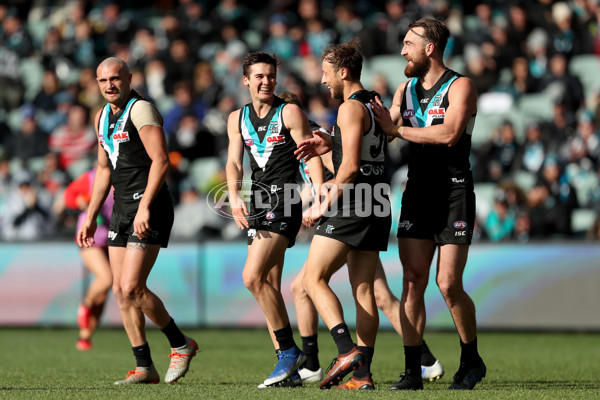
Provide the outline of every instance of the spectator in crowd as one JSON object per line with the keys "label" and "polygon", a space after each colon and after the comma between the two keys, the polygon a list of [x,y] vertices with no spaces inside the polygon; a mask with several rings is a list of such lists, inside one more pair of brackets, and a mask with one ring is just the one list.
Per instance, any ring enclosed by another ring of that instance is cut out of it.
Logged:
{"label": "spectator in crowd", "polygon": [[525,141],[522,145],[518,147],[513,168],[514,171],[526,171],[536,175],[540,172],[546,155],[546,146],[543,140],[541,127],[539,121],[532,121],[526,126],[525,133]]}
{"label": "spectator in crowd", "polygon": [[508,120],[504,120],[499,127],[493,134],[491,139],[480,148],[477,165],[485,170],[478,172],[479,179],[485,181],[499,182],[502,178],[513,169],[518,149],[516,138],[515,128],[512,122]]}
{"label": "spectator in crowd", "polygon": [[496,85],[499,75],[495,62],[489,55],[485,55],[479,45],[471,43],[465,46],[465,51],[466,69],[464,75],[472,80],[480,94],[489,91]]}
{"label": "spectator in crowd", "polygon": [[193,88],[194,96],[200,99],[208,109],[216,107],[219,101],[222,97],[223,88],[221,83],[215,80],[215,78],[211,64],[206,61],[200,61],[194,66],[193,83]]}
{"label": "spectator in crowd", "polygon": [[70,179],[66,173],[60,166],[59,158],[60,158],[59,154],[54,152],[48,152],[44,157],[44,161],[45,161],[43,169],[37,174],[37,181],[39,186],[45,189],[48,194],[54,198],[66,187]]}
{"label": "spectator in crowd", "polygon": [[397,0],[387,0],[384,5],[385,9],[384,18],[385,23],[383,26],[385,29],[385,42],[386,52],[390,54],[399,54],[401,49],[401,39],[406,34],[410,20],[405,11],[406,6],[403,1]]}
{"label": "spectator in crowd", "polygon": [[165,86],[167,94],[174,94],[176,82],[189,81],[193,78],[194,69],[197,61],[188,44],[184,38],[179,38],[172,41],[168,48],[168,52],[163,60],[166,67]]}
{"label": "spectator in crowd", "polygon": [[294,43],[288,32],[288,21],[284,14],[275,14],[269,19],[268,28],[269,34],[263,45],[263,51],[272,54],[276,54],[283,60],[288,60],[296,55]]}
{"label": "spectator in crowd", "polygon": [[573,15],[573,12],[570,5],[565,1],[557,1],[552,6],[552,16],[553,24],[551,33],[552,47],[553,52],[569,56],[580,53],[581,51],[580,44],[582,43],[579,28],[576,24],[576,19]]}
{"label": "spectator in crowd", "polygon": [[229,115],[237,106],[235,98],[229,95],[225,95],[219,100],[215,108],[211,108],[208,112],[203,121],[204,125],[213,136],[215,141],[215,155],[220,155],[227,149],[228,143],[228,139],[226,133],[227,123],[227,119]]}
{"label": "spectator in crowd", "polygon": [[102,98],[95,77],[95,71],[93,68],[85,67],[80,70],[78,85],[78,94],[76,100],[76,102],[81,104],[93,112],[97,111],[102,105]]}
{"label": "spectator in crowd", "polygon": [[464,16],[465,34],[465,41],[478,45],[480,45],[485,41],[490,39],[492,35],[492,27],[493,23],[492,14],[492,3],[486,1],[480,2],[474,7],[474,13],[471,15]]}
{"label": "spectator in crowd", "polygon": [[23,100],[24,96],[24,87],[21,80],[20,61],[17,53],[10,49],[0,41],[0,84],[2,88],[0,91],[0,108],[10,111],[19,107]]}
{"label": "spectator in crowd", "polygon": [[566,99],[562,96],[557,97],[553,102],[552,118],[541,122],[543,137],[548,151],[559,154],[569,138],[573,136],[576,126],[575,114],[568,109]]}
{"label": "spectator in crowd", "polygon": [[32,102],[36,108],[46,113],[49,113],[55,110],[58,104],[57,98],[60,91],[60,82],[55,70],[51,69],[46,69],[43,73],[41,81],[41,89],[35,96]]}
{"label": "spectator in crowd", "polygon": [[51,207],[51,199],[43,190],[39,190],[36,184],[34,175],[30,172],[26,170],[21,170],[14,177],[11,182],[13,188],[10,192],[6,201],[2,220],[1,235],[4,240],[13,241],[33,241],[47,238],[54,234],[56,230],[55,219]]}
{"label": "spectator in crowd", "polygon": [[548,74],[540,80],[540,91],[545,91],[550,95],[562,98],[569,113],[574,114],[579,108],[583,106],[585,101],[583,87],[580,79],[576,76],[570,73],[568,69],[568,59],[566,55],[562,53],[555,53],[550,57]]}
{"label": "spectator in crowd", "polygon": [[562,173],[562,168],[556,155],[551,154],[546,157],[540,179],[528,192],[528,200],[530,212],[531,234],[531,238],[546,238],[559,236],[566,237],[571,233],[571,215],[573,210],[578,207],[578,202],[575,190],[566,180]]}
{"label": "spectator in crowd", "polygon": [[59,153],[59,164],[62,169],[67,170],[72,163],[81,160],[91,159],[97,147],[97,138],[93,128],[90,123],[89,110],[84,106],[80,104],[73,104],[69,109],[66,123],[61,125],[54,130],[49,137],[48,142],[50,150]]}
{"label": "spectator in crowd", "polygon": [[[519,53],[523,55],[527,53],[527,39],[532,30],[531,13],[528,13],[523,4],[516,2],[512,2],[509,7],[508,14],[508,18],[507,33],[509,46],[518,48]],[[528,3],[528,7],[532,6]]]}
{"label": "spectator in crowd", "polygon": [[180,119],[178,127],[168,140],[168,147],[169,151],[177,151],[187,160],[192,161],[200,157],[207,157],[212,156],[215,152],[214,139],[212,135],[203,125],[194,114],[188,113],[183,115]]}
{"label": "spectator in crowd", "polygon": [[600,3],[593,1],[586,1],[585,4],[587,13],[584,14],[582,24],[582,48],[584,53],[587,52],[598,55],[600,56]]}
{"label": "spectator in crowd", "polygon": [[205,105],[200,98],[195,97],[191,85],[189,81],[179,81],[174,86],[174,103],[170,110],[165,113],[164,120],[164,129],[168,139],[174,133],[182,117],[189,114],[193,115],[200,121],[204,118],[205,112]]}
{"label": "spectator in crowd", "polygon": [[579,113],[575,134],[567,140],[567,144],[564,148],[564,158],[567,162],[571,162],[579,164],[582,160],[586,159],[590,161],[595,165],[600,165],[600,136],[594,116],[589,110],[583,110]]}
{"label": "spectator in crowd", "polygon": [[506,68],[511,68],[514,59],[523,53],[522,52],[518,45],[509,42],[508,27],[507,21],[503,18],[498,18],[492,23],[490,35],[490,40],[485,42],[490,49],[490,51],[496,62],[498,71],[500,71]]}
{"label": "spectator in crowd", "polygon": [[485,224],[485,229],[488,239],[493,242],[504,241],[509,239],[514,235],[516,221],[516,217],[510,209],[507,200],[507,194],[502,188],[497,188],[495,194],[493,207],[487,217]]}
{"label": "spectator in crowd", "polygon": [[531,31],[527,38],[526,45],[527,53],[527,57],[529,61],[529,69],[532,75],[536,78],[541,78],[546,75],[549,59],[549,42],[550,40],[548,32],[538,27]]}
{"label": "spectator in crowd", "polygon": [[96,53],[99,58],[103,57],[107,54],[116,54],[117,48],[120,44],[128,44],[130,43],[137,28],[133,19],[126,14],[122,12],[120,5],[116,2],[106,2],[103,6],[100,15],[96,14],[90,19],[95,33],[95,39]]}
{"label": "spectator in crowd", "polygon": [[328,28],[323,20],[319,18],[311,18],[306,21],[306,40],[310,50],[310,54],[317,57],[321,55],[329,43],[333,41],[335,37],[335,30]]}
{"label": "spectator in crowd", "polygon": [[17,54],[20,59],[23,59],[30,56],[34,49],[33,40],[22,20],[15,9],[9,9],[2,22],[2,29],[0,32],[0,42],[9,49]]}
{"label": "spectator in crowd", "polygon": [[35,108],[29,104],[22,107],[22,121],[20,125],[20,131],[10,138],[7,147],[7,151],[10,157],[17,159],[24,163],[33,158],[44,156],[48,151],[48,137],[46,133],[41,130],[37,123],[35,116]]}
{"label": "spectator in crowd", "polygon": [[514,99],[518,102],[519,98],[525,95],[538,92],[540,87],[539,79],[535,77],[530,73],[527,58],[523,56],[513,58],[511,67],[512,77],[510,82],[504,86],[498,87],[498,90],[505,91],[512,95]]}

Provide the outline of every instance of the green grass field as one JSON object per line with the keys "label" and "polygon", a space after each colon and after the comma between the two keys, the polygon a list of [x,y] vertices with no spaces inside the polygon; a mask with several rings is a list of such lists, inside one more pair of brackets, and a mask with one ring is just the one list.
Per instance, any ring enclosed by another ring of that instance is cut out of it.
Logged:
{"label": "green grass field", "polygon": [[[444,365],[447,374],[439,381],[426,384],[423,392],[400,393],[387,391],[387,387],[396,380],[403,365],[402,342],[395,333],[387,331],[379,333],[372,372],[377,390],[372,392],[344,392],[319,390],[317,383],[298,388],[260,389],[255,388],[272,370],[275,358],[267,333],[261,330],[184,330],[198,341],[201,351],[194,360],[186,377],[174,385],[159,384],[115,387],[111,382],[124,378],[128,370],[134,368],[135,363],[124,331],[119,329],[101,329],[94,338],[94,348],[88,352],[78,352],[74,346],[77,331],[69,329],[14,329],[2,328],[0,332],[0,399],[55,399],[263,399],[329,399],[352,398],[437,399],[600,399],[600,334],[519,333],[479,333],[480,351],[488,367],[487,378],[471,392],[449,392],[445,390],[457,366],[459,354],[457,335],[450,332],[427,333],[426,338],[431,349]],[[152,329],[148,335],[154,361],[162,378],[168,366],[168,343],[160,331]],[[335,347],[328,333],[319,332],[320,362],[325,369],[335,354]]]}

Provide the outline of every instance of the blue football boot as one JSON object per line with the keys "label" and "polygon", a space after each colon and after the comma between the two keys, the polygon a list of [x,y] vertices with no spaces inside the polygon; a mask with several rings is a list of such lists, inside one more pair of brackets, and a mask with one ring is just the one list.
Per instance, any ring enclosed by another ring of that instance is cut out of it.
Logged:
{"label": "blue football boot", "polygon": [[305,361],[306,357],[302,351],[295,345],[293,348],[277,352],[278,361],[272,373],[264,382],[264,386],[272,386],[285,380],[291,376]]}

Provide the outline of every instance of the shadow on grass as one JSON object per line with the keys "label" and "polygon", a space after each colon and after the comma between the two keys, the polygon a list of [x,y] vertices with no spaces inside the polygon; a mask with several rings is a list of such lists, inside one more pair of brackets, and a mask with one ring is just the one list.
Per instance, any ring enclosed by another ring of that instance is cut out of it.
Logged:
{"label": "shadow on grass", "polygon": [[480,387],[483,389],[486,388],[490,389],[505,390],[523,389],[532,390],[555,389],[599,389],[600,387],[598,383],[590,381],[577,382],[565,380],[566,381],[549,380],[547,381],[541,380],[535,381],[497,381],[487,384],[483,383]]}

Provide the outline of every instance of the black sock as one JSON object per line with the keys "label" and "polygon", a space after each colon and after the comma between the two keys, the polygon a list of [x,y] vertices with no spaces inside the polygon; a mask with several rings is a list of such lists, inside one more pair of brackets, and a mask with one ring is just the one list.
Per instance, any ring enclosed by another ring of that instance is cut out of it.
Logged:
{"label": "black sock", "polygon": [[177,326],[172,317],[168,324],[163,328],[161,330],[166,336],[170,344],[170,348],[178,348],[183,346],[187,343],[185,337]]}
{"label": "black sock", "polygon": [[320,367],[318,356],[318,349],[317,334],[309,336],[303,337],[301,335],[302,343],[302,349],[306,357],[306,361],[302,367],[312,371],[317,371]]}
{"label": "black sock", "polygon": [[337,346],[338,350],[338,354],[343,354],[347,353],[351,350],[354,345],[347,326],[344,322],[333,327],[330,331],[330,333],[334,340]]}
{"label": "black sock", "polygon": [[370,367],[372,362],[374,351],[373,347],[362,346],[358,346],[358,350],[359,350],[363,353],[365,362],[364,361],[364,365],[358,367],[358,369],[354,371],[353,376],[358,379],[361,379],[370,376]]}
{"label": "black sock", "polygon": [[426,366],[432,366],[436,361],[436,359],[431,352],[427,345],[425,341],[423,340],[421,356],[421,365]]}
{"label": "black sock", "polygon": [[482,360],[478,353],[477,344],[477,337],[474,340],[466,344],[460,341],[461,351],[460,361],[461,365],[472,366],[477,366],[481,364]]}
{"label": "black sock", "polygon": [[289,323],[284,327],[278,330],[274,330],[274,334],[279,345],[281,351],[288,350],[292,348],[296,345],[293,336],[293,332],[290,324]]}
{"label": "black sock", "polygon": [[421,376],[421,364],[420,366],[421,350],[422,346],[404,346],[405,362],[405,375],[416,375]]}
{"label": "black sock", "polygon": [[136,367],[150,367],[153,363],[148,342],[140,346],[135,346],[131,348],[136,359]]}

